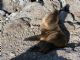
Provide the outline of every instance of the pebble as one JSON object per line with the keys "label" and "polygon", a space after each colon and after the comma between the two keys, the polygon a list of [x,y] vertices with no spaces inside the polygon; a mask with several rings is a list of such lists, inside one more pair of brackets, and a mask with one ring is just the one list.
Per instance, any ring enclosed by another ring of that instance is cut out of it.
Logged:
{"label": "pebble", "polygon": [[10,57],[15,57],[15,54],[11,52],[10,55]]}
{"label": "pebble", "polygon": [[1,16],[5,15],[5,12],[1,10],[0,11],[0,15],[3,15]]}

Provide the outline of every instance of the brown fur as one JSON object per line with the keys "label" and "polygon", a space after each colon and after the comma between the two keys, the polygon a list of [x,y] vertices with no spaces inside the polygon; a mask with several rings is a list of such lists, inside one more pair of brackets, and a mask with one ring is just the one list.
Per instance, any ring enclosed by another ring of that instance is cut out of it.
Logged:
{"label": "brown fur", "polygon": [[50,15],[46,15],[42,20],[41,27],[41,32],[40,39],[41,41],[45,41],[55,45],[57,47],[61,48],[66,46],[67,44],[67,40],[66,35],[62,32],[60,28],[59,23],[58,11],[56,9],[54,12],[49,14]]}
{"label": "brown fur", "polygon": [[43,53],[47,53],[53,50],[54,49],[58,48],[62,48],[66,46],[68,42],[67,35],[65,35],[60,26],[60,25],[59,21],[60,23],[59,19],[58,12],[56,9],[54,12],[47,15],[42,19],[41,28],[41,34],[37,37],[39,37],[40,41],[38,44],[31,48],[32,51],[37,51]]}

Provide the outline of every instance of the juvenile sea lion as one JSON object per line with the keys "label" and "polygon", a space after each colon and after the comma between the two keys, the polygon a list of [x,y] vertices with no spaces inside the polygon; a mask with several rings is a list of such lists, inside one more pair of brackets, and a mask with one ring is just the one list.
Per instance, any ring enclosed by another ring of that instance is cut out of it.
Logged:
{"label": "juvenile sea lion", "polygon": [[[42,21],[40,25],[41,25],[41,34],[39,35],[40,41],[38,45],[38,49],[35,50],[36,52],[37,50],[41,52],[46,53],[46,52],[49,52],[51,49],[54,49],[54,48],[64,48],[67,45],[68,42],[67,36],[64,34],[64,32],[61,30],[61,28],[60,29],[59,16],[58,15],[59,15],[59,11],[58,10],[56,10],[45,16],[44,18],[42,19]],[[34,50],[34,49],[33,50]]]}

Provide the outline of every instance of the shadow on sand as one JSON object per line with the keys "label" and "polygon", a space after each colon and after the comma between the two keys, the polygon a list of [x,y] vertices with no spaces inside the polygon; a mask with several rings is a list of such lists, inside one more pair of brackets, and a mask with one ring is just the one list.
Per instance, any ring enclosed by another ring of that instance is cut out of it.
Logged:
{"label": "shadow on sand", "polygon": [[37,52],[32,52],[28,50],[27,51],[23,53],[18,56],[15,56],[17,57],[10,59],[13,60],[67,60],[67,59],[61,56],[58,56],[56,52],[56,51],[51,52],[53,53],[44,54]]}

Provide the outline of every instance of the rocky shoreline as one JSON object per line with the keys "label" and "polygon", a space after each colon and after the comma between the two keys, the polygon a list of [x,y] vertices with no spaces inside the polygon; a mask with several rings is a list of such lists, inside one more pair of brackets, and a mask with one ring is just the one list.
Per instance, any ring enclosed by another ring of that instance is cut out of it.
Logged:
{"label": "rocky shoreline", "polygon": [[[79,15],[80,11],[80,0],[63,0],[67,2],[65,3],[70,5],[70,9],[69,9],[72,14],[73,12],[73,14],[75,18],[75,21],[73,18],[71,14],[69,13],[67,13],[67,16],[65,20],[65,23],[64,23],[70,33],[70,39],[68,47],[65,47],[65,48],[53,51],[47,54],[43,54],[38,52],[34,53],[35,52],[29,52],[28,50],[33,46],[39,42],[37,41],[31,41],[27,39],[29,37],[40,34],[40,23],[42,18],[47,14],[53,10],[53,7],[51,3],[53,2],[53,4],[57,6],[56,7],[59,11],[60,7],[60,3],[59,0],[55,0],[51,1],[47,0],[43,0],[44,4],[43,5],[39,2],[35,1],[36,2],[31,2],[28,0],[0,0],[0,52],[1,50],[0,55],[0,59],[3,60],[12,60],[10,59],[15,60],[79,60],[80,58],[80,13]],[[60,16],[61,16],[62,19],[66,13],[67,12],[62,12]],[[64,3],[63,5],[65,5]]]}

